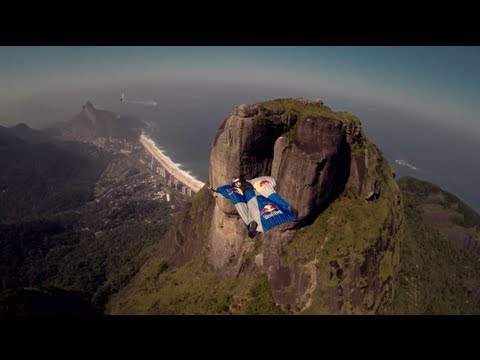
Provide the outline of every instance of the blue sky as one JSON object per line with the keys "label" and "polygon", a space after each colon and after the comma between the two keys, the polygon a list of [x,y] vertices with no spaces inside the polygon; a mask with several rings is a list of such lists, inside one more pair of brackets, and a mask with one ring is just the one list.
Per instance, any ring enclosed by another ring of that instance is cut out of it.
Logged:
{"label": "blue sky", "polygon": [[33,95],[69,89],[92,87],[104,88],[133,83],[170,83],[194,81],[204,81],[286,87],[327,92],[428,115],[443,123],[469,129],[480,136],[480,47],[0,47],[0,104]]}

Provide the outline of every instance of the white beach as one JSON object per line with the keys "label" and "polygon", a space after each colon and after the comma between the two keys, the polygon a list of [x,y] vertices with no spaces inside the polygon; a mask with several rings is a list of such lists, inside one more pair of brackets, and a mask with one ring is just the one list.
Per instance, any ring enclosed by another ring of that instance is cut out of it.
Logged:
{"label": "white beach", "polygon": [[164,154],[162,150],[158,149],[153,140],[152,140],[142,133],[140,137],[140,143],[144,146],[145,150],[149,153],[171,174],[179,181],[189,187],[192,191],[197,192],[202,188],[205,184],[194,177],[186,171],[180,169],[180,165],[173,162],[169,157]]}

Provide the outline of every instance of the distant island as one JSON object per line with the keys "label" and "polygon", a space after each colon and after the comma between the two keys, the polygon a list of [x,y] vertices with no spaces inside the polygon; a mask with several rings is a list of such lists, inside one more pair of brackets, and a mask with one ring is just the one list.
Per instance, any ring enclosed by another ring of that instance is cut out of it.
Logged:
{"label": "distant island", "polygon": [[410,164],[404,160],[395,160],[396,163],[403,166],[406,166],[412,169],[413,170],[418,170],[418,168]]}

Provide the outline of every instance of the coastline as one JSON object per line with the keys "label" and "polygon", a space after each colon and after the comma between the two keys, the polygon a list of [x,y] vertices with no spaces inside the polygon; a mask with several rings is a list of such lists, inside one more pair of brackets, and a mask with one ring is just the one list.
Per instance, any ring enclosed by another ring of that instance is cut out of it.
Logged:
{"label": "coastline", "polygon": [[185,170],[180,169],[180,164],[176,164],[157,147],[154,141],[147,136],[143,133],[142,133],[139,140],[142,145],[148,153],[152,155],[165,169],[177,179],[184,184],[190,188],[195,192],[198,192],[205,184],[193,176]]}

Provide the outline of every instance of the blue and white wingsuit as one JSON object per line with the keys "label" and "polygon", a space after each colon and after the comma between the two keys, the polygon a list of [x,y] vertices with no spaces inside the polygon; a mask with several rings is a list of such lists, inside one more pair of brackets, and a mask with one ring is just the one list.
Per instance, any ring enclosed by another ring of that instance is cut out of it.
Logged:
{"label": "blue and white wingsuit", "polygon": [[296,216],[291,210],[290,204],[288,203],[276,193],[274,189],[276,184],[274,178],[267,176],[263,176],[246,181],[253,186],[244,186],[238,187],[234,185],[226,185],[218,187],[216,191],[226,198],[232,201],[240,216],[247,226],[254,220],[258,224],[257,231],[265,233],[277,226],[284,223],[296,220]]}

